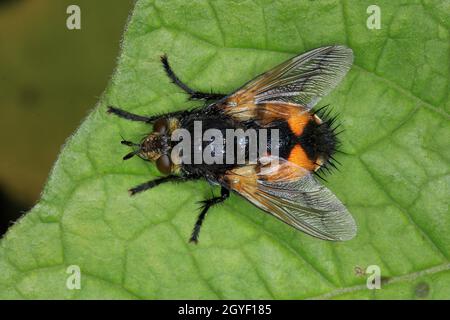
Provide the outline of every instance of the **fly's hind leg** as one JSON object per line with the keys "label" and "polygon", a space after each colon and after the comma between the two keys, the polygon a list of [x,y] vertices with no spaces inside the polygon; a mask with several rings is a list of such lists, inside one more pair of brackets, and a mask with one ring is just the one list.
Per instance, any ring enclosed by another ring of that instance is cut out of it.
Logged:
{"label": "fly's hind leg", "polygon": [[220,100],[227,95],[222,94],[210,93],[205,93],[197,91],[192,89],[180,80],[176,75],[170,66],[166,55],[164,55],[160,58],[167,76],[171,79],[171,81],[175,84],[188,94],[190,95],[190,99],[201,100],[199,99],[208,100]]}
{"label": "fly's hind leg", "polygon": [[198,217],[196,222],[191,236],[189,241],[194,243],[198,243],[198,239],[200,231],[203,221],[204,220],[209,209],[213,206],[223,202],[224,201],[229,197],[230,193],[230,192],[227,188],[223,187],[221,189],[221,194],[219,197],[215,197],[202,201],[201,202],[202,206],[201,209],[202,209]]}

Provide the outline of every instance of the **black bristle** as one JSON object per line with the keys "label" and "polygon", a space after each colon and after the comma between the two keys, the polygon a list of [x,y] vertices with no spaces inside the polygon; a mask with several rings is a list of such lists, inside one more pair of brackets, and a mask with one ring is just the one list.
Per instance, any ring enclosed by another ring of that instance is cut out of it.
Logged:
{"label": "black bristle", "polygon": [[332,155],[331,154],[330,158],[332,161],[333,162],[337,163],[338,165],[342,165],[341,162],[340,162]]}
{"label": "black bristle", "polygon": [[344,154],[345,155],[350,155],[348,153],[339,149],[338,150],[337,148],[336,153]]}
{"label": "black bristle", "polygon": [[[341,123],[335,123],[337,124],[333,126],[332,129],[333,131],[336,135],[344,131],[343,127],[342,129],[341,127],[342,127]],[[341,130],[337,132],[337,128],[338,129],[341,128]]]}
{"label": "black bristle", "polygon": [[[328,164],[335,169],[338,170],[338,168],[333,161],[328,161],[327,164]],[[331,160],[331,157],[330,158]]]}
{"label": "black bristle", "polygon": [[327,171],[328,174],[331,174],[331,169],[329,167],[329,162],[327,162],[320,168],[322,168]]}
{"label": "black bristle", "polygon": [[318,177],[320,179],[325,182],[327,182],[327,180],[323,177],[319,171],[314,171],[314,175]]}
{"label": "black bristle", "polygon": [[323,113],[325,109],[329,107],[329,105],[326,105],[321,107],[315,111],[314,110],[314,114],[317,114],[319,117],[320,119],[322,115],[323,117]]}
{"label": "black bristle", "polygon": [[324,148],[316,150],[317,152],[322,153],[325,161],[320,168],[315,174],[316,176],[325,181],[322,175],[326,175],[331,174],[333,170],[339,170],[340,163],[334,156],[335,153],[344,153],[339,148],[341,144],[338,137],[344,130],[343,130],[339,121],[339,116],[330,105],[325,105],[312,112],[319,117],[322,121],[319,127],[324,127],[317,132],[324,134],[323,142]]}

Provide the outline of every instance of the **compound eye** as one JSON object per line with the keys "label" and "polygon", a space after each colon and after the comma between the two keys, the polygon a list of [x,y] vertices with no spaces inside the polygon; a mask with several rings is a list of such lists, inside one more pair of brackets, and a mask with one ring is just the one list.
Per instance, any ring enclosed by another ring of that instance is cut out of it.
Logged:
{"label": "compound eye", "polygon": [[159,157],[156,162],[157,169],[162,173],[168,175],[166,174],[170,174],[172,170],[172,166],[171,161],[168,155],[163,155]]}
{"label": "compound eye", "polygon": [[168,130],[168,122],[166,119],[162,118],[160,118],[154,123],[153,130],[155,132],[162,133],[166,133]]}

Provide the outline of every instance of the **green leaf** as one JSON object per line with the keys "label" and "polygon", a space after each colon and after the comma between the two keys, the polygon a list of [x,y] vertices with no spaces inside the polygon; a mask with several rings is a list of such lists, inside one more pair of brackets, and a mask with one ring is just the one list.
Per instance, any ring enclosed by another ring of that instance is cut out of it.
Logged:
{"label": "green leaf", "polygon": [[[8,231],[0,244],[0,297],[5,298],[412,298],[450,298],[450,219],[449,210],[450,116],[450,9],[447,1],[377,1],[381,11],[381,30],[371,30],[366,27],[368,1],[205,1],[137,1],[124,37],[122,53],[112,80],[98,105],[64,146],[38,204]],[[345,130],[342,135],[344,154],[340,154],[341,170],[330,176],[327,184],[345,203],[356,219],[359,228],[357,237],[350,242],[332,243],[315,239],[299,232],[257,209],[235,194],[223,205],[213,209],[205,221],[199,245],[190,245],[187,241],[197,215],[197,202],[209,196],[211,188],[205,181],[163,186],[131,198],[126,189],[157,176],[156,168],[139,159],[121,160],[128,148],[119,145],[120,135],[134,141],[150,130],[146,125],[128,122],[106,114],[106,106],[111,104],[139,114],[152,114],[189,108],[195,105],[167,79],[159,63],[159,55],[167,53],[177,74],[191,86],[205,91],[230,92],[259,73],[290,57],[313,48],[334,43],[349,45],[355,52],[355,64],[343,83],[322,104],[330,103],[339,114]],[[379,265],[383,279],[381,290],[367,290],[365,277],[357,273],[370,265]],[[81,290],[67,290],[67,267],[77,265],[81,270]]]}

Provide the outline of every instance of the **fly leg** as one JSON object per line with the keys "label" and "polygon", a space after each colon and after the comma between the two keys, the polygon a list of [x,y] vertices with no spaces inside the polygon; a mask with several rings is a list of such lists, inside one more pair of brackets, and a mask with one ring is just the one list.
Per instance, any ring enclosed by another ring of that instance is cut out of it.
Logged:
{"label": "fly leg", "polygon": [[143,116],[131,113],[121,109],[115,107],[109,106],[107,111],[109,114],[113,114],[117,116],[128,120],[135,121],[150,123],[161,117],[159,116],[150,116],[152,117]]}
{"label": "fly leg", "polygon": [[167,176],[148,181],[130,189],[129,192],[132,196],[136,194],[153,188],[163,183],[170,182],[178,182],[190,180],[192,180],[187,177],[171,175]]}
{"label": "fly leg", "polygon": [[121,118],[133,121],[138,121],[147,123],[151,123],[161,118],[167,118],[177,116],[184,113],[182,112],[184,111],[177,111],[160,115],[148,116],[143,116],[132,113],[129,112],[122,109],[111,106],[108,106],[108,108],[107,113],[116,115],[117,116]]}
{"label": "fly leg", "polygon": [[207,93],[199,92],[191,88],[181,81],[176,75],[170,66],[166,55],[164,55],[160,58],[167,76],[171,79],[171,81],[175,84],[188,94],[190,95],[190,99],[201,100],[199,99],[208,100],[219,100],[226,96],[225,94]]}
{"label": "fly leg", "polygon": [[198,217],[196,222],[191,236],[189,241],[197,244],[200,231],[203,221],[204,220],[209,209],[213,206],[223,202],[224,201],[229,197],[230,193],[230,192],[227,188],[223,187],[221,189],[221,196],[217,197],[215,197],[202,201],[201,202],[202,206],[201,208],[201,212]]}

